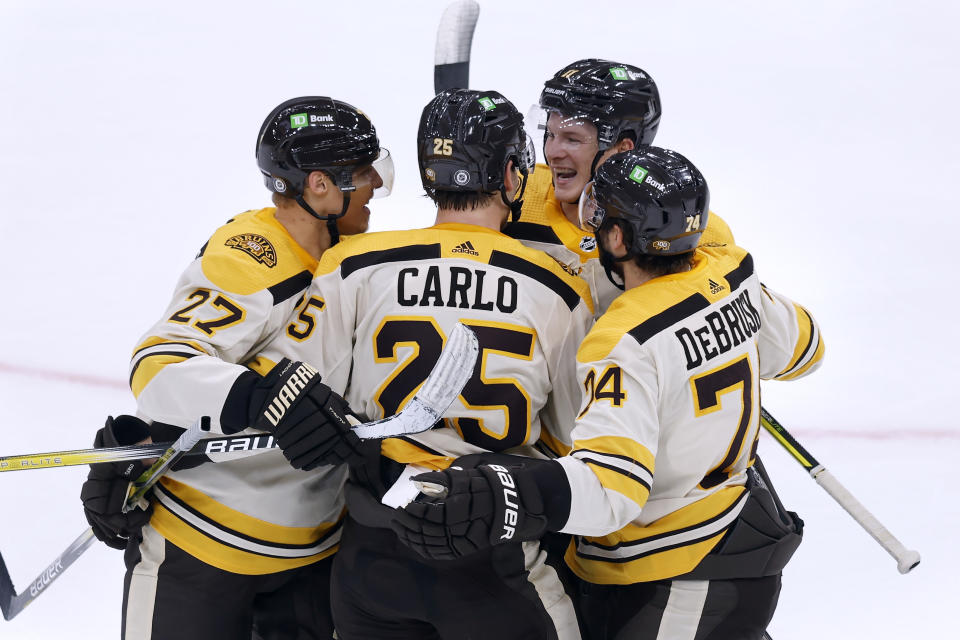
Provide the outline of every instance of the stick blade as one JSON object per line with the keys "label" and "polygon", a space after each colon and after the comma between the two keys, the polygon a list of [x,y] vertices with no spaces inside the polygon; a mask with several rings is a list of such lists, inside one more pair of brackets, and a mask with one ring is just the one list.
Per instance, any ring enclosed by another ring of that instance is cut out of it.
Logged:
{"label": "stick blade", "polygon": [[475,333],[465,325],[458,323],[448,337],[440,356],[421,388],[400,413],[390,417],[355,427],[354,431],[359,438],[366,439],[393,437],[418,433],[428,430],[438,421],[457,398],[474,371],[479,352],[479,346]]}
{"label": "stick blade", "polygon": [[479,14],[479,4],[473,0],[458,0],[449,4],[442,15],[438,28],[435,51],[435,64],[434,85],[436,94],[450,88],[468,88],[470,52],[474,33]]}
{"label": "stick blade", "polygon": [[10,576],[4,559],[2,553],[0,553],[0,606],[4,619],[8,621],[12,619],[16,614],[11,608],[16,592]]}

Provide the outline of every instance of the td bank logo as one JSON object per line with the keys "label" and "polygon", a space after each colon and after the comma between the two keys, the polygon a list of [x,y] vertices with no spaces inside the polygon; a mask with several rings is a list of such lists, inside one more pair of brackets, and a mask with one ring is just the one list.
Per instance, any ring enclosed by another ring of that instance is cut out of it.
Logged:
{"label": "td bank logo", "polygon": [[290,116],[290,124],[291,128],[296,129],[301,128],[308,125],[308,118],[306,113],[300,113],[298,114],[294,114]]}
{"label": "td bank logo", "polygon": [[496,108],[496,106],[494,102],[491,98],[487,97],[483,97],[478,99],[478,101],[487,111],[492,110]]}
{"label": "td bank logo", "polygon": [[629,178],[639,184],[643,184],[645,179],[648,174],[647,170],[636,164],[633,169],[629,175]]}
{"label": "td bank logo", "polygon": [[624,81],[630,79],[626,67],[614,67],[609,69],[609,71],[613,78],[620,81]]}

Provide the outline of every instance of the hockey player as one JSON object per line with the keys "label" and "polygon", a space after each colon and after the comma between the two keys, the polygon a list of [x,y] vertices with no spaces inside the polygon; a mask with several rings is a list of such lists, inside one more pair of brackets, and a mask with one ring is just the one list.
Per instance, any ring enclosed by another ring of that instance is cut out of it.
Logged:
{"label": "hockey player", "polygon": [[[587,280],[594,295],[595,315],[601,315],[621,290],[607,279],[600,263],[592,230],[582,228],[577,217],[579,197],[598,166],[614,154],[640,146],[652,144],[661,119],[661,105],[657,87],[650,75],[636,66],[598,59],[583,59],[567,65],[546,82],[540,97],[536,126],[544,130],[543,152],[546,165],[540,165],[529,182],[520,219],[507,228],[506,233],[532,247],[544,250]],[[729,228],[721,218],[713,214],[701,240],[705,244],[734,242]]]}
{"label": "hockey player", "polygon": [[392,162],[368,117],[348,103],[325,97],[302,97],[283,102],[265,119],[257,138],[256,159],[276,206],[239,214],[216,231],[180,278],[170,305],[134,350],[129,378],[141,415],[153,422],[150,426],[131,415],[109,420],[97,436],[96,446],[133,443],[153,435],[153,440],[170,440],[203,415],[210,416],[213,433],[272,432],[281,449],[244,457],[209,454],[214,463],[175,468],[155,485],[152,513],[119,514],[129,478],[137,476],[144,466],[95,465],[82,491],[85,513],[99,539],[114,547],[127,549],[122,631],[124,639],[230,640],[332,638],[333,628],[329,605],[329,573],[341,532],[345,468],[319,464],[300,440],[328,429],[342,429],[346,419],[343,400],[315,379],[308,384],[310,402],[289,409],[276,427],[262,418],[263,409],[284,392],[292,378],[310,379],[312,368],[285,365],[274,368],[255,357],[264,344],[279,333],[301,341],[311,334],[320,302],[305,295],[320,256],[343,235],[367,231],[369,201],[377,190],[388,192],[392,183]]}
{"label": "hockey player", "polygon": [[435,472],[414,477],[415,481],[446,487],[446,497],[421,498],[404,508],[396,526],[402,540],[427,557],[458,558],[468,549],[499,544],[508,526],[515,539],[534,539],[551,530],[575,534],[565,560],[583,583],[579,615],[591,638],[703,640],[760,639],[777,603],[781,570],[800,541],[802,521],[783,510],[754,461],[759,425],[759,379],[791,380],[814,371],[821,362],[823,348],[817,324],[803,307],[761,285],[749,254],[736,246],[697,247],[707,218],[708,190],[701,173],[679,154],[649,146],[617,155],[601,166],[585,195],[584,222],[596,229],[602,265],[623,280],[626,290],[597,322],[578,350],[577,359],[583,398],[575,429],[565,438],[572,450],[566,457],[549,461],[519,458],[469,469]]}
{"label": "hockey player", "polygon": [[434,363],[450,331],[461,321],[476,333],[481,351],[474,373],[439,427],[418,435],[383,440],[366,466],[355,460],[347,489],[348,521],[334,565],[332,603],[338,636],[343,639],[462,638],[579,638],[572,604],[536,543],[508,544],[452,565],[423,559],[399,543],[390,527],[395,508],[417,495],[405,477],[431,469],[444,469],[456,456],[505,451],[530,452],[544,420],[571,428],[578,404],[574,352],[592,320],[591,296],[586,282],[566,272],[550,257],[502,234],[500,229],[519,208],[523,185],[532,166],[532,145],[523,131],[523,118],[511,103],[495,91],[450,90],[437,95],[423,110],[418,133],[418,158],[424,189],[438,207],[435,226],[426,229],[368,234],[333,248],[322,259],[308,296],[318,301],[317,332],[321,337],[296,344],[286,338],[274,344],[275,360],[295,349],[322,372],[325,382],[344,395],[353,409],[372,420],[394,413],[412,397]]}

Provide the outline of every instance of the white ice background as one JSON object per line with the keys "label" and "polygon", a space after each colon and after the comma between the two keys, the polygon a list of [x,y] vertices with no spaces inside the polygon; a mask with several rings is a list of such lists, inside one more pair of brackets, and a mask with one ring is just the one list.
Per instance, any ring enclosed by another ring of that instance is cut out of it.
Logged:
{"label": "white ice background", "polygon": [[[957,303],[954,245],[957,241],[959,10],[953,2],[830,1],[528,2],[484,0],[473,48],[471,86],[498,89],[525,111],[553,71],[580,57],[602,57],[639,65],[655,76],[665,110],[656,143],[683,152],[699,166],[710,184],[713,206],[753,255],[764,283],[804,303],[819,319],[828,347],[822,370],[802,382],[765,384],[764,403],[901,541],[923,553],[923,563],[908,576],[767,436],[760,449],[787,505],[807,520],[806,539],[785,573],[780,605],[770,630],[773,638],[959,638],[953,620],[960,507],[953,487],[960,432],[955,416]],[[444,2],[140,2],[3,0],[0,4],[0,413],[0,455],[86,447],[106,415],[132,411],[134,403],[124,384],[130,349],[164,309],[176,278],[214,229],[235,213],[270,203],[252,157],[257,129],[273,105],[296,95],[333,95],[368,112],[399,165],[395,195],[372,205],[373,230],[430,225],[433,213],[417,179],[414,144],[419,112],[432,94],[434,36]],[[0,549],[21,591],[85,526],[78,495],[85,468],[1,474],[0,479]],[[1,638],[102,638],[119,636],[122,555],[98,544],[13,622],[0,622]]]}

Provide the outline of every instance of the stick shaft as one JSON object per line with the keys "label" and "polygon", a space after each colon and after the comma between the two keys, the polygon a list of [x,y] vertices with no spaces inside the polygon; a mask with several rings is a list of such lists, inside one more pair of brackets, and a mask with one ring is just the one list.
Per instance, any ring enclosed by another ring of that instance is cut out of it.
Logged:
{"label": "stick shaft", "polygon": [[899,571],[904,574],[913,569],[921,561],[918,551],[908,549],[858,500],[821,464],[765,409],[761,407],[761,423],[771,434],[808,472],[815,481],[864,529],[897,561]]}
{"label": "stick shaft", "polygon": [[[42,572],[31,582],[29,587],[20,593],[16,593],[1,554],[0,556],[0,607],[6,620],[10,620],[17,615],[34,600],[89,548],[94,540],[93,528],[88,528],[82,533]],[[162,453],[157,461],[131,484],[131,493],[125,502],[123,509],[124,513],[134,507],[140,499],[179,458],[194,447],[203,431],[209,429],[209,417],[203,417],[183,434]]]}

